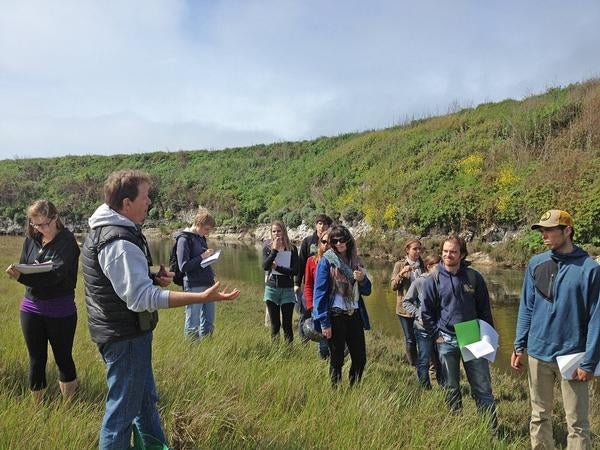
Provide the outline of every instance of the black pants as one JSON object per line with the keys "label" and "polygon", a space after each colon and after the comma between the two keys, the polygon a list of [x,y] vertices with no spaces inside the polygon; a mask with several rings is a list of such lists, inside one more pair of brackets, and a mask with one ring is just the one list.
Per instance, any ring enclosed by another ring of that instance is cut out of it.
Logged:
{"label": "black pants", "polygon": [[351,362],[351,366],[349,370],[349,379],[351,385],[360,380],[362,376],[366,362],[366,348],[364,331],[360,315],[357,310],[352,316],[344,315],[331,316],[332,332],[332,336],[328,341],[330,353],[330,376],[333,385],[337,384],[341,379],[345,348],[347,346],[350,354]]}
{"label": "black pants", "polygon": [[293,329],[292,320],[294,308],[294,303],[285,303],[280,306],[270,301],[265,301],[268,309],[271,325],[271,336],[275,339],[278,335],[281,327],[283,327],[285,340],[288,342],[292,342],[293,338]]}
{"label": "black pants", "polygon": [[40,390],[47,386],[45,370],[48,354],[48,342],[50,343],[59,372],[59,380],[63,382],[69,382],[76,379],[76,370],[72,355],[72,350],[77,320],[77,314],[60,318],[52,318],[20,311],[20,318],[21,325],[30,358],[29,381],[30,390]]}

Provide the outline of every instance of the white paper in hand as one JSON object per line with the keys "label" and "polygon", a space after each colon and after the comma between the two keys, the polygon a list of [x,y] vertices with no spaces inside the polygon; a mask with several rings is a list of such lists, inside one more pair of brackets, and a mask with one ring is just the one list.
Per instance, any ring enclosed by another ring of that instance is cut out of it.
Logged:
{"label": "white paper in hand", "polygon": [[217,261],[220,256],[221,251],[220,249],[215,251],[212,255],[202,260],[201,265],[202,269],[210,265],[216,261]]}
{"label": "white paper in hand", "polygon": [[22,274],[29,274],[49,272],[53,269],[53,261],[47,261],[47,262],[36,264],[13,264],[13,268],[20,272]]}
{"label": "white paper in hand", "polygon": [[[559,356],[556,358],[562,378],[568,380],[573,380],[573,374],[580,365],[583,359],[585,352],[581,352],[567,355]],[[600,376],[600,362],[596,367],[594,372],[594,376]]]}
{"label": "white paper in hand", "polygon": [[461,348],[461,356],[465,362],[478,358],[484,358],[494,363],[499,343],[499,336],[495,329],[485,321],[478,319],[479,324],[481,340],[467,345]]}

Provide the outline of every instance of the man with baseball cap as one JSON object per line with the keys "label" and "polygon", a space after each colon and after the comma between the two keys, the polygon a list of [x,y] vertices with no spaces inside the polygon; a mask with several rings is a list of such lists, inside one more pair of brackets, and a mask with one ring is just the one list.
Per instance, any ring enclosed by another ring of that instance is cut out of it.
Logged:
{"label": "man with baseball cap", "polygon": [[[535,449],[554,449],[552,422],[553,392],[555,380],[560,379],[562,396],[568,429],[567,448],[591,449],[588,384],[600,359],[600,267],[584,250],[573,244],[574,224],[570,213],[560,210],[549,210],[530,228],[541,231],[543,240],[549,251],[534,256],[529,262],[525,275],[519,309],[514,349],[511,359],[511,366],[519,372],[523,367],[522,362],[524,351],[528,353],[529,374],[528,378],[532,410],[530,426],[531,446]],[[567,380],[562,378],[556,357],[583,352],[582,360]]]}

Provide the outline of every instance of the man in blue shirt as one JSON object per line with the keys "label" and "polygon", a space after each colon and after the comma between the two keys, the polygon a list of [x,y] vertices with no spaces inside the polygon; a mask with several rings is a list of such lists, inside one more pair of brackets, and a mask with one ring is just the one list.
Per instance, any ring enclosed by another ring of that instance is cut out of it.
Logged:
{"label": "man in blue shirt", "polygon": [[[591,448],[588,384],[600,359],[600,267],[584,250],[573,244],[574,226],[572,218],[565,210],[550,210],[543,214],[539,222],[530,228],[540,230],[544,243],[550,250],[530,259],[525,275],[520,304],[514,348],[510,365],[519,372],[523,367],[522,362],[524,351],[528,352],[529,386],[532,409],[530,432],[532,448],[554,448],[552,428],[553,389],[555,380],[560,379],[563,402],[568,429],[568,448]],[[562,377],[555,357],[583,352],[581,361],[568,380]]]}
{"label": "man in blue shirt", "polygon": [[[487,286],[480,273],[469,267],[469,262],[464,260],[468,254],[465,240],[458,236],[452,235],[445,239],[442,248],[442,261],[438,266],[437,274],[429,277],[424,284],[421,314],[424,328],[429,335],[437,337],[436,342],[444,375],[448,403],[452,410],[459,410],[463,407],[460,386],[460,366],[461,354],[457,341],[454,325],[461,322],[479,319],[483,320],[493,326],[493,322]],[[490,412],[492,425],[496,427],[496,408],[492,390],[489,363],[486,359],[478,358],[463,363],[473,396],[479,409]]]}

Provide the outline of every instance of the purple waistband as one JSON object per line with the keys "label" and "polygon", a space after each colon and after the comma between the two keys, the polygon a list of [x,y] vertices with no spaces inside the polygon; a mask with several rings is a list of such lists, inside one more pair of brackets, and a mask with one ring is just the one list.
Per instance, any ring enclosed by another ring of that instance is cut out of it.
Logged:
{"label": "purple waistband", "polygon": [[39,300],[41,299],[34,300],[24,297],[20,306],[20,311],[56,318],[61,317],[66,317],[76,313],[76,306],[74,300],[74,295],[69,295],[58,298]]}

